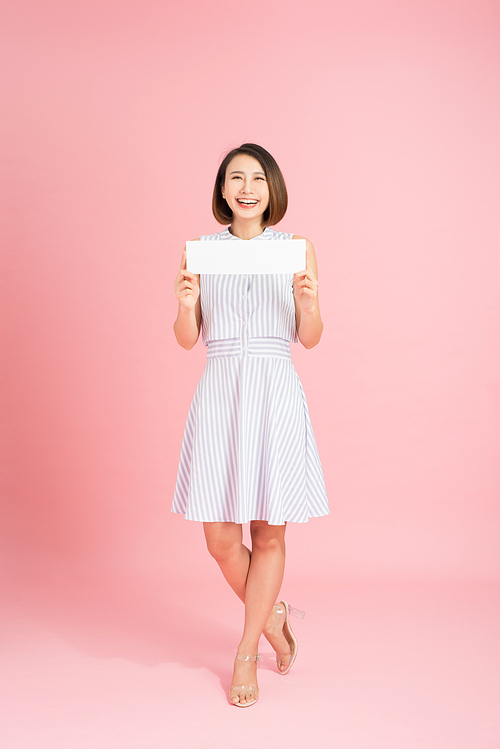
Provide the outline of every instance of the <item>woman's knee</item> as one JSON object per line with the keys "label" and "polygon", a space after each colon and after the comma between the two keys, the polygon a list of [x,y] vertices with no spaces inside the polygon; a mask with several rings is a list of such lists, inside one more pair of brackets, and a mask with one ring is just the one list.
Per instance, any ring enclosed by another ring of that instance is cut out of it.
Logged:
{"label": "woman's knee", "polygon": [[216,561],[220,562],[229,558],[239,551],[242,541],[241,531],[234,527],[234,524],[218,523],[205,523],[205,533],[207,548],[210,554]]}
{"label": "woman's knee", "polygon": [[266,523],[253,523],[251,526],[252,550],[257,550],[268,553],[275,553],[279,551],[284,552],[285,548],[284,534],[285,530],[285,526],[273,526]]}

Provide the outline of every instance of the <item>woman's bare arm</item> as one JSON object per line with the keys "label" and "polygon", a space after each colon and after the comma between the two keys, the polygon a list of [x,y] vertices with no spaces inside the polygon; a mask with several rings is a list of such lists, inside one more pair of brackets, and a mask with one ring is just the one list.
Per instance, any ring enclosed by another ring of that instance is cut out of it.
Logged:
{"label": "woman's bare arm", "polygon": [[[315,252],[312,243],[306,238],[306,269],[294,275],[294,291],[297,331],[299,339],[306,348],[311,348],[318,344],[322,334],[323,328],[319,307],[318,290],[318,273]],[[294,234],[293,239],[305,239]]]}
{"label": "woman's bare arm", "polygon": [[201,325],[201,310],[199,276],[187,270],[187,265],[186,248],[184,248],[180,269],[174,283],[175,295],[179,302],[178,314],[174,324],[174,331],[178,344],[189,351],[195,344],[199,336]]}

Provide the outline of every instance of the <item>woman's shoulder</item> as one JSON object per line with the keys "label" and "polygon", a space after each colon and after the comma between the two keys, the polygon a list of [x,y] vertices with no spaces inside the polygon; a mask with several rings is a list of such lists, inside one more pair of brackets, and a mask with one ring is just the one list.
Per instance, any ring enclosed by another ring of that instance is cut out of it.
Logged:
{"label": "woman's shoulder", "polygon": [[290,232],[278,231],[268,226],[265,233],[267,232],[270,239],[286,239],[284,240],[292,239],[294,235]]}
{"label": "woman's shoulder", "polygon": [[312,247],[312,244],[309,239],[303,236],[292,233],[282,232],[278,232],[274,230],[271,230],[272,234],[269,238],[278,239],[286,239],[303,240],[306,242],[306,246],[309,251]]}
{"label": "woman's shoulder", "polygon": [[198,238],[202,241],[207,240],[224,240],[234,238],[230,232],[228,227],[221,232],[215,234],[209,235],[202,235]]}
{"label": "woman's shoulder", "polygon": [[311,241],[307,238],[301,235],[297,235],[295,234],[290,238],[297,240],[304,240],[306,243],[306,248],[310,251],[314,251],[314,249]]}

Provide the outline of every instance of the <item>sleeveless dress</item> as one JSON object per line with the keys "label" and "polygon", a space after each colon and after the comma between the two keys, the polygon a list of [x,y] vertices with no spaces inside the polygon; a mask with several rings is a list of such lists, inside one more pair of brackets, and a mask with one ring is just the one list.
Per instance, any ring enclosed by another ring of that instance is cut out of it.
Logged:
{"label": "sleeveless dress", "polygon": [[[307,522],[309,518],[330,514],[323,475],[303,388],[290,358],[290,342],[298,342],[296,326],[292,274],[248,275],[216,275],[202,274],[199,279],[202,316],[202,337],[207,350],[206,366],[196,389],[188,415],[182,444],[172,511],[185,514],[185,519],[210,522],[225,521],[243,523],[253,520],[263,520],[272,525],[281,525],[287,522]],[[250,242],[292,238],[292,234],[277,232],[268,227]],[[238,240],[226,229],[220,233],[199,238],[225,241]]]}

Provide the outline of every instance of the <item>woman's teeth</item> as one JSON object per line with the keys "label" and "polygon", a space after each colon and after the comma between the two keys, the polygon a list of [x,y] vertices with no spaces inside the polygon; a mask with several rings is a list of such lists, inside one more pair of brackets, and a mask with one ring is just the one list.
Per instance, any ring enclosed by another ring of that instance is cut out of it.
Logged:
{"label": "woman's teeth", "polygon": [[236,201],[244,205],[254,205],[258,202],[255,200],[251,200],[239,199]]}

